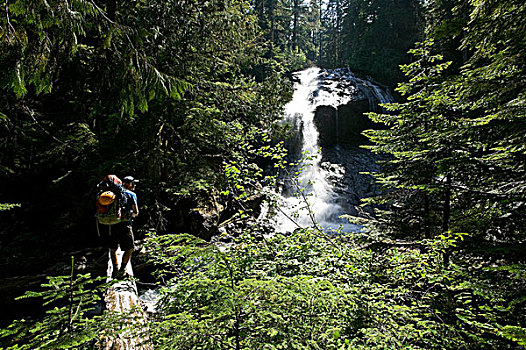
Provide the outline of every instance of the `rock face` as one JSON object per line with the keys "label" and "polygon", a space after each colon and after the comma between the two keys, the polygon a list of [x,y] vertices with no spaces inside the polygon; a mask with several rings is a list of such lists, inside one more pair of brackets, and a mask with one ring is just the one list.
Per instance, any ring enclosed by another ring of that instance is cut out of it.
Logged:
{"label": "rock face", "polygon": [[[374,172],[380,169],[377,163],[379,157],[367,150],[360,148],[359,145],[338,145],[338,146],[327,148],[322,152],[322,159],[321,166],[327,173],[327,177],[331,184],[335,197],[335,204],[341,206],[346,213],[352,215],[357,215],[358,213],[355,207],[361,204],[361,199],[375,196],[379,194],[380,190],[371,175],[362,174],[365,172]],[[365,210],[370,212],[370,209]]]}
{"label": "rock face", "polygon": [[361,134],[364,130],[376,127],[376,125],[363,114],[367,112],[380,110],[379,104],[393,101],[388,89],[383,89],[367,80],[356,77],[353,73],[346,69],[325,70],[320,73],[320,87],[313,97],[317,100],[314,118],[314,122],[319,132],[319,147],[330,147],[340,144],[357,144],[362,143],[366,140]]}
{"label": "rock face", "polygon": [[369,111],[369,100],[350,101],[347,104],[336,107],[330,106],[318,106],[315,111],[314,122],[319,132],[319,144],[321,148],[331,147],[340,144],[357,144],[362,143],[366,140],[361,134],[364,130],[372,128],[376,126],[363,114]]}
{"label": "rock face", "polygon": [[378,112],[382,110],[379,104],[393,101],[389,91],[367,80],[356,77],[353,73],[346,69],[322,71],[320,75],[320,87],[314,99],[317,99],[314,117],[314,122],[319,133],[318,143],[322,150],[321,168],[327,173],[327,178],[330,182],[335,196],[335,204],[341,206],[343,210],[352,215],[357,215],[355,206],[359,205],[361,199],[377,195],[379,190],[372,177],[362,173],[378,171],[378,156],[358,147],[368,141],[362,134],[363,130],[379,127],[363,114],[371,111]]}
{"label": "rock face", "polygon": [[[171,224],[167,228],[167,232],[173,233],[176,232],[192,234],[205,240],[209,241],[217,235],[224,233],[225,224],[227,223],[228,232],[235,233],[240,233],[243,228],[236,224],[238,220],[238,208],[232,198],[225,198],[220,195],[218,191],[209,191],[198,198],[186,199],[180,200],[174,207],[170,209],[168,218]],[[260,194],[255,194],[243,200],[243,207],[246,212],[255,217],[259,215],[265,197]]]}
{"label": "rock face", "polygon": [[167,232],[183,232],[192,234],[209,241],[217,232],[217,227],[225,210],[225,206],[224,202],[220,200],[219,194],[215,192],[211,192],[206,195],[202,195],[198,198],[182,198],[169,210],[167,217],[169,224],[167,227]]}

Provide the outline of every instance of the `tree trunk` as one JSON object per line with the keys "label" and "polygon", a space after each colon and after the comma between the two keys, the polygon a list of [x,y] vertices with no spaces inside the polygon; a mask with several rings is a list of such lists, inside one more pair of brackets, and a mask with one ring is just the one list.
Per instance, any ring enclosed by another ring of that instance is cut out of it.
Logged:
{"label": "tree trunk", "polygon": [[300,9],[299,8],[299,0],[294,0],[293,5],[293,11],[292,16],[293,14],[292,33],[292,44],[291,46],[293,50],[297,50],[298,46],[298,26]]}
{"label": "tree trunk", "polygon": [[275,0],[271,0],[270,3],[270,18],[271,22],[270,29],[270,56],[273,57],[273,49],[275,41]]}
{"label": "tree trunk", "polygon": [[449,229],[450,221],[451,199],[451,176],[447,174],[446,179],[446,186],[444,196],[444,200],[443,209],[442,232],[447,232]]}
{"label": "tree trunk", "polygon": [[430,207],[429,194],[424,192],[424,237],[429,239],[430,237],[431,239],[431,231],[430,212]]}
{"label": "tree trunk", "polygon": [[[445,233],[449,231],[450,221],[451,199],[451,176],[446,174],[446,187],[444,197],[443,211],[442,224],[442,232]],[[446,267],[449,265],[450,255],[450,249],[446,247],[446,251],[444,252],[443,259],[444,266]]]}

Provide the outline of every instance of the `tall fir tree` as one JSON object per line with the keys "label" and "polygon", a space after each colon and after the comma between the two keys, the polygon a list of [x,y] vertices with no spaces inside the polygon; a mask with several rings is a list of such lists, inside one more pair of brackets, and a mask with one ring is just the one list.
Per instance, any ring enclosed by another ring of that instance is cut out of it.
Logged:
{"label": "tall fir tree", "polygon": [[[478,242],[521,242],[525,225],[521,212],[524,208],[524,98],[524,66],[520,62],[526,57],[521,39],[525,33],[525,28],[519,24],[526,7],[518,2],[473,2],[461,3],[451,9],[452,13],[467,13],[469,19],[460,29],[452,24],[449,11],[444,11],[442,24],[433,23],[427,33],[431,38],[437,37],[439,44],[434,46],[434,55],[430,49],[413,51],[420,54],[416,61],[404,67],[409,80],[397,89],[408,98],[405,102],[388,107],[394,114],[372,117],[377,121],[386,123],[389,129],[367,132],[376,144],[372,148],[392,156],[379,178],[390,188],[385,195],[391,210],[383,222],[395,232],[420,236],[425,227],[426,236],[448,231],[467,232]],[[442,50],[454,60],[447,71],[443,71],[444,64],[425,64],[432,62],[421,58],[439,57]],[[441,8],[445,3],[438,1],[430,8]],[[455,51],[453,42],[462,43]],[[503,18],[513,20],[507,23]]]}
{"label": "tall fir tree", "polygon": [[397,90],[406,98],[406,102],[389,104],[385,107],[392,113],[379,115],[374,113],[369,114],[373,121],[385,124],[388,129],[370,130],[365,133],[375,144],[367,147],[380,154],[387,154],[392,157],[384,163],[382,172],[376,176],[384,188],[385,193],[377,203],[386,208],[380,216],[380,229],[398,237],[428,238],[449,230],[450,215],[452,198],[451,189],[452,174],[451,161],[453,145],[447,136],[458,128],[454,114],[454,101],[450,96],[441,94],[441,89],[444,82],[444,72],[451,62],[442,62],[442,57],[431,53],[432,43],[425,43],[411,51],[417,59],[412,63],[402,67],[410,82],[400,84]]}

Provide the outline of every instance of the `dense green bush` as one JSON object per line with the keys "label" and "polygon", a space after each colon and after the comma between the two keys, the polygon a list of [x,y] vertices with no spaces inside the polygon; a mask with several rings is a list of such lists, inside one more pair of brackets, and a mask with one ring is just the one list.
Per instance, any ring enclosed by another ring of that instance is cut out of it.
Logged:
{"label": "dense green bush", "polygon": [[158,317],[151,324],[156,349],[176,348],[321,349],[454,349],[511,348],[514,341],[522,344],[520,319],[503,311],[513,309],[521,300],[513,300],[497,284],[514,275],[519,285],[521,267],[495,269],[487,266],[473,265],[474,261],[466,257],[445,268],[441,262],[444,249],[461,242],[462,235],[406,244],[386,241],[366,242],[362,236],[353,234],[329,237],[311,230],[298,230],[293,234],[263,238],[257,233],[246,233],[235,245],[219,247],[186,235],[153,236],[150,242],[151,255],[159,266],[158,275],[164,282]]}

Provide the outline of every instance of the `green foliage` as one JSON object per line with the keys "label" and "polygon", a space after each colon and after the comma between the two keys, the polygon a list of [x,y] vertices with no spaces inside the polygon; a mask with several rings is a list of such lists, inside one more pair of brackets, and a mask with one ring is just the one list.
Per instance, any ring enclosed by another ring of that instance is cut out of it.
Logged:
{"label": "green foliage", "polygon": [[[314,237],[303,233],[288,239],[272,239],[263,243],[248,235],[239,245],[223,250],[191,237],[161,236],[152,240],[154,251],[152,255],[163,267],[167,285],[163,290],[164,296],[160,305],[163,317],[159,322],[152,325],[156,348],[168,348],[172,346],[202,348],[222,348],[230,346],[238,348],[289,348],[293,346],[297,348],[330,348],[338,344],[338,327],[340,312],[349,300],[342,290],[327,280],[314,278],[315,273],[307,273],[302,264],[312,260],[322,262],[324,257],[314,257],[310,249],[323,242],[309,239]],[[171,329],[167,334],[163,329]]]}
{"label": "green foliage", "polygon": [[[524,183],[516,177],[523,173],[522,137],[514,131],[522,128],[521,112],[514,108],[507,113],[509,99],[516,101],[520,94],[514,89],[515,95],[500,98],[483,96],[473,93],[481,88],[490,89],[483,82],[486,78],[490,79],[487,70],[474,67],[478,59],[476,54],[462,72],[448,73],[449,62],[441,63],[442,55],[431,53],[432,45],[426,44],[411,51],[418,59],[402,68],[410,81],[399,85],[398,92],[408,97],[406,102],[385,106],[392,114],[370,116],[374,121],[384,123],[389,129],[365,132],[376,145],[369,147],[378,153],[390,154],[393,158],[387,162],[378,179],[389,190],[378,203],[391,204],[390,208],[400,213],[399,219],[392,215],[386,222],[387,226],[396,227],[401,231],[430,235],[449,230],[470,232],[476,236],[488,236],[490,231],[500,237],[519,237],[524,223],[514,211],[522,206],[519,193]],[[510,122],[506,127],[492,118],[499,114]],[[506,217],[514,217],[511,223]]]}
{"label": "green foliage", "polygon": [[410,52],[419,59],[402,67],[410,82],[399,84],[398,91],[408,99],[405,103],[395,103],[384,106],[392,113],[380,115],[371,112],[369,116],[374,122],[386,124],[387,129],[369,130],[364,133],[376,144],[366,147],[379,154],[388,154],[393,157],[384,162],[382,171],[375,175],[385,189],[385,194],[371,201],[385,206],[379,223],[383,228],[395,234],[416,235],[420,237],[429,237],[449,229],[449,214],[452,203],[450,183],[457,163],[462,161],[453,150],[457,147],[455,138],[450,137],[453,132],[458,132],[461,127],[457,121],[454,100],[450,95],[441,91],[444,73],[450,64],[441,62],[442,57],[431,53],[432,41],[420,45]]}
{"label": "green foliage", "polygon": [[[453,263],[446,268],[442,262],[442,255],[461,242],[464,235],[449,235],[430,240],[407,242],[374,239],[374,234],[348,234],[328,237],[309,230],[296,230],[293,234],[264,237],[257,231],[247,232],[230,245],[215,245],[190,235],[153,235],[148,238],[147,249],[149,257],[157,267],[155,274],[162,283],[160,287],[161,297],[157,304],[157,313],[149,320],[150,336],[156,349],[190,348],[299,349],[482,349],[511,348],[524,343],[524,314],[520,312],[526,303],[525,265],[493,265],[467,252],[458,252]],[[16,321],[1,332],[2,345],[7,349],[90,349],[117,332],[129,330],[129,319],[124,315],[106,313],[102,316],[91,313],[94,304],[107,286],[86,275],[50,277],[41,292],[27,292],[22,298],[39,298],[48,309],[42,319]]]}
{"label": "green foliage", "polygon": [[0,343],[6,349],[91,349],[99,340],[101,332],[108,324],[104,322],[100,315],[94,313],[97,304],[104,302],[100,298],[106,285],[102,284],[102,278],[92,278],[89,274],[83,275],[75,275],[72,269],[71,275],[67,276],[48,277],[47,283],[42,284],[42,289],[38,291],[28,291],[17,299],[35,299],[41,301],[41,307],[45,308],[45,315],[41,318],[16,320],[7,328],[0,330]]}
{"label": "green foliage", "polygon": [[428,39],[432,38],[438,51],[444,56],[446,61],[451,61],[453,65],[454,71],[458,71],[458,68],[463,65],[466,53],[459,50],[465,26],[468,21],[469,5],[469,1],[447,0],[436,0],[425,3],[425,32]]}
{"label": "green foliage", "polygon": [[[502,349],[525,345],[524,194],[525,190],[524,25],[526,6],[522,1],[427,1],[428,40],[410,52],[416,60],[401,67],[408,79],[397,90],[406,99],[386,107],[390,113],[369,115],[375,121],[385,124],[386,129],[367,132],[374,151],[390,156],[377,177],[387,190],[382,197],[368,200],[378,208],[377,220],[368,226],[369,232],[328,237],[317,230],[299,230],[287,235],[264,236],[257,227],[248,228],[233,243],[218,246],[189,235],[160,235],[149,238],[150,257],[157,265],[162,294],[158,315],[151,320],[152,338],[157,348],[438,349]],[[251,216],[248,204],[261,195],[261,184],[273,182],[276,177],[264,175],[263,167],[285,167],[283,144],[270,142],[279,128],[275,123],[291,93],[285,74],[317,59],[327,65],[349,64],[394,81],[396,75],[391,68],[405,59],[405,50],[418,34],[419,3],[386,1],[329,1],[325,8],[320,2],[286,1],[108,1],[99,6],[82,1],[9,1],[0,22],[0,108],[1,194],[5,202],[21,203],[19,210],[2,203],[0,211],[21,221],[17,229],[32,222],[66,227],[73,222],[83,227],[90,204],[82,192],[109,172],[131,172],[142,179],[141,202],[150,227],[162,228],[170,211],[183,199],[195,202],[215,196],[227,204],[231,221]],[[28,292],[23,298],[39,298],[47,309],[42,318],[15,321],[0,333],[2,346],[14,349],[51,348],[94,348],[101,338],[113,336],[112,326],[127,331],[122,315],[94,315],[93,306],[106,286],[86,275],[51,277],[40,292]],[[3,240],[63,242],[25,230]]]}
{"label": "green foliage", "polygon": [[[237,160],[238,155],[249,156],[239,148],[248,142],[257,147],[261,144],[252,136],[258,128],[272,134],[274,121],[281,117],[281,108],[291,94],[291,84],[286,80],[281,63],[263,57],[265,44],[261,39],[256,19],[248,2],[240,0],[226,2],[218,1],[138,1],[130,3],[110,1],[97,5],[89,1],[73,1],[69,8],[58,1],[39,2],[19,1],[8,4],[0,33],[0,62],[5,69],[0,74],[0,84],[4,93],[0,95],[0,150],[4,156],[0,168],[0,175],[6,186],[1,195],[8,201],[35,204],[22,207],[30,211],[43,206],[32,198],[51,198],[56,207],[52,211],[85,228],[86,212],[93,210],[92,204],[78,188],[89,189],[107,173],[130,173],[145,180],[141,196],[145,215],[153,227],[162,227],[168,210],[181,200],[205,199],[223,184],[222,164]],[[23,213],[27,217],[34,217],[35,213]],[[68,205],[80,202],[82,207]],[[39,173],[39,182],[32,180]]]}
{"label": "green foliage", "polygon": [[318,0],[310,3],[303,0],[257,0],[253,1],[259,25],[263,31],[263,35],[269,42],[268,51],[268,55],[289,66],[288,73],[304,66],[306,55],[311,61],[316,58],[316,40],[317,33],[320,29],[319,17],[319,7]]}
{"label": "green foliage", "polygon": [[232,245],[219,247],[187,235],[153,236],[149,242],[150,257],[159,265],[158,273],[163,282],[158,317],[150,324],[156,348],[227,348],[368,349],[402,348],[409,349],[489,349],[507,346],[507,338],[518,337],[525,329],[500,322],[508,318],[502,303],[506,287],[499,288],[494,284],[504,271],[524,271],[522,267],[494,269],[483,266],[470,256],[459,257],[459,263],[444,269],[442,262],[442,252],[461,241],[458,235],[404,245],[393,241],[370,241],[360,234],[331,237],[332,242],[310,231],[298,230],[293,234],[262,238],[257,232],[247,233]]}
{"label": "green foliage", "polygon": [[[524,132],[524,112],[521,108],[524,88],[524,65],[519,64],[526,52],[516,39],[525,35],[524,26],[517,25],[526,8],[522,2],[486,1],[453,2],[447,1],[433,1],[428,3],[433,23],[428,24],[428,38],[437,40],[419,45],[411,53],[415,55],[415,62],[401,67],[409,80],[399,85],[398,91],[406,98],[403,102],[386,106],[390,114],[369,114],[373,120],[385,124],[385,129],[365,132],[375,144],[369,148],[390,157],[376,176],[385,187],[385,194],[366,202],[378,205],[377,219],[370,222],[369,229],[391,237],[427,237],[427,242],[441,255],[446,275],[430,290],[434,295],[428,307],[455,332],[451,348],[510,348],[524,344],[524,319],[516,307],[524,307],[524,282],[521,278],[524,266],[524,248],[522,244],[526,225],[521,214],[524,208]],[[454,61],[443,62],[443,56]]]}
{"label": "green foliage", "polygon": [[0,211],[4,211],[13,209],[14,208],[19,207],[22,205],[20,204],[4,203],[0,203]]}

